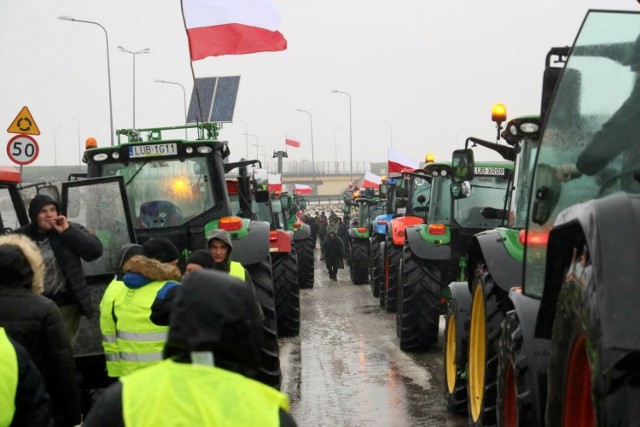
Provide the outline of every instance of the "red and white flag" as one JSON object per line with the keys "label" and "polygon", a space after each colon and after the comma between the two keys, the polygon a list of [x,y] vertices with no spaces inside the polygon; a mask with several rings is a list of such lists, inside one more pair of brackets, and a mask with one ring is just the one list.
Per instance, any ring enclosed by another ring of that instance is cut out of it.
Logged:
{"label": "red and white flag", "polygon": [[361,188],[365,188],[370,187],[377,190],[382,182],[381,177],[370,172],[366,172],[362,183]]}
{"label": "red and white flag", "polygon": [[280,19],[277,10],[270,0],[182,0],[182,7],[185,25],[189,42],[191,60],[196,61],[210,56],[233,55],[245,54],[268,51],[279,51],[287,49],[287,41],[279,31]]}
{"label": "red and white flag", "polygon": [[289,134],[285,134],[285,144],[292,147],[299,148],[301,144],[299,143],[300,139]]}
{"label": "red and white flag", "polygon": [[388,175],[395,172],[399,173],[405,169],[415,169],[419,168],[420,162],[417,160],[413,160],[390,148],[388,148]]}
{"label": "red and white flag", "polygon": [[311,194],[313,190],[310,186],[302,184],[295,184],[294,193],[295,194]]}
{"label": "red and white flag", "polygon": [[281,174],[268,174],[269,191],[282,191],[282,189]]}

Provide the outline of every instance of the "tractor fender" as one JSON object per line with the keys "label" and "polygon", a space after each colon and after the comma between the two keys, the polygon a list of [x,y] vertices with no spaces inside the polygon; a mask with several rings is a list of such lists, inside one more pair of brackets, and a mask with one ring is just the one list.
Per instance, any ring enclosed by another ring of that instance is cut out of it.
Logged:
{"label": "tractor fender", "polygon": [[472,299],[467,282],[451,282],[448,286],[450,294],[450,299],[456,301],[456,306],[461,316],[459,319],[468,319],[470,314],[471,305]]}
{"label": "tractor fender", "polygon": [[294,241],[307,239],[311,238],[311,233],[310,226],[307,224],[302,223],[302,224],[301,228],[293,232],[293,239]]}
{"label": "tractor fender", "polygon": [[408,227],[415,225],[422,224],[423,222],[422,218],[411,216],[403,216],[395,218],[387,224],[388,233],[391,237],[394,244],[398,246],[403,246],[404,244],[407,226]]}
{"label": "tractor fender", "polygon": [[611,195],[571,206],[560,213],[549,235],[547,250],[547,260],[541,306],[536,326],[536,336],[549,339],[556,311],[556,305],[565,274],[565,269],[569,264],[573,254],[573,248],[587,246],[591,267],[591,277],[586,279],[595,281],[595,298],[598,304],[602,336],[600,345],[606,349],[615,349],[625,351],[640,351],[640,335],[637,330],[640,319],[640,312],[637,308],[640,295],[636,281],[640,275],[640,263],[636,262],[635,257],[640,251],[640,196],[623,193],[616,193]]}
{"label": "tractor fender", "polygon": [[421,236],[419,226],[412,226],[405,229],[406,237],[409,247],[413,254],[422,259],[437,260],[443,261],[451,259],[451,247],[449,244],[437,245],[424,241]]}
{"label": "tractor fender", "polygon": [[269,238],[270,226],[268,222],[262,221],[251,221],[248,228],[248,233],[246,237],[236,240],[232,240],[233,248],[231,254],[232,260],[239,262],[244,265],[249,265],[258,263],[269,256]]}
{"label": "tractor fender", "polygon": [[478,259],[483,259],[487,268],[496,284],[505,292],[509,292],[511,288],[522,283],[523,262],[512,257],[507,250],[502,236],[495,230],[489,230],[477,234],[473,237],[470,245],[468,266],[473,266]]}
{"label": "tractor fender", "polygon": [[270,230],[270,240],[269,244],[270,248],[270,252],[291,252],[292,248],[293,232],[286,230]]}
{"label": "tractor fender", "polygon": [[385,236],[388,223],[392,220],[394,214],[383,214],[385,215],[380,215],[376,217],[372,224],[373,226],[373,233],[383,235]]}

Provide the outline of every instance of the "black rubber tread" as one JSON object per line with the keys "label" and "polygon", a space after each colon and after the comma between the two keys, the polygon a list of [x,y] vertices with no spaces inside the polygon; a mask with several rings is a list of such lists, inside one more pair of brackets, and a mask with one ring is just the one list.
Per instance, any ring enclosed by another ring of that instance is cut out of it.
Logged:
{"label": "black rubber tread", "polygon": [[381,242],[382,236],[378,235],[374,235],[371,239],[371,261],[370,268],[369,281],[373,297],[379,297],[380,291],[380,284],[383,278],[382,273],[381,253],[380,252]]}
{"label": "black rubber tread", "polygon": [[[468,398],[467,391],[467,382],[463,375],[465,374],[468,348],[468,318],[461,319],[457,305],[457,301],[452,298],[447,305],[445,329],[444,333],[445,339],[445,343],[443,347],[443,358],[444,382],[445,397],[448,411],[455,414],[467,414],[467,409]],[[449,392],[447,384],[447,368],[446,364],[447,356],[447,350],[446,339],[450,325],[449,319],[453,316],[455,318],[456,332],[456,349],[455,353],[456,367],[456,376],[454,384],[453,391]]]}
{"label": "black rubber tread", "polygon": [[[565,383],[570,355],[573,343],[578,336],[584,335],[586,339],[586,351],[591,369],[591,390],[596,417],[594,426],[625,426],[640,425],[640,355],[636,352],[627,353],[621,357],[620,351],[615,356],[618,361],[604,373],[601,363],[605,349],[601,346],[602,334],[599,314],[602,310],[597,291],[597,278],[585,248],[576,250],[576,260],[570,262],[557,302],[557,309],[552,330],[551,355],[547,372],[548,392],[546,410],[546,425],[551,427],[562,425]],[[638,293],[627,297],[638,300]],[[621,313],[620,321],[624,322],[624,314]]]}
{"label": "black rubber tread", "polygon": [[289,337],[298,335],[300,328],[300,293],[299,293],[297,272],[298,268],[297,263],[296,254],[292,252],[281,252],[272,254],[272,264],[275,292],[275,296],[277,320],[277,328],[279,337]]}
{"label": "black rubber tread", "polygon": [[[473,415],[469,407],[469,424],[476,426],[487,426],[496,425],[496,404],[499,343],[501,332],[501,326],[507,312],[513,308],[506,292],[495,284],[484,263],[479,262],[475,270],[472,292],[472,306],[469,319],[473,318],[473,299],[476,287],[481,287],[484,300],[485,314],[485,347],[484,386],[481,409],[478,420],[473,420]],[[471,363],[468,363],[468,377],[471,382],[473,376]],[[469,343],[474,332],[472,322],[469,323]],[[471,357],[471,347],[468,346],[468,357]],[[467,387],[469,394],[471,393],[471,387]],[[468,399],[474,398],[468,394]]]}
{"label": "black rubber tread", "polygon": [[517,426],[522,427],[535,427],[541,425],[536,416],[532,394],[535,390],[532,384],[534,372],[529,369],[529,361],[524,344],[522,329],[517,314],[515,310],[509,312],[502,324],[502,328],[499,347],[499,354],[497,380],[497,389],[496,408],[498,416],[497,421],[498,426],[512,427],[506,425],[502,416],[505,403],[504,395],[505,395],[507,368],[511,366],[516,395],[516,402]]}
{"label": "black rubber tread", "polygon": [[381,273],[382,275],[382,279],[380,284],[379,297],[379,301],[380,307],[385,307],[386,301],[386,294],[385,283],[387,274],[388,266],[388,243],[384,242],[386,243],[382,249],[381,257],[382,269]]}
{"label": "black rubber tread", "polygon": [[351,239],[351,263],[350,272],[352,281],[354,285],[367,284],[368,280],[369,252],[369,239],[356,238],[358,239]]}
{"label": "black rubber tread", "polygon": [[391,242],[389,243],[387,254],[388,252],[388,284],[385,285],[386,290],[385,295],[385,305],[387,312],[391,313],[396,312],[397,306],[398,285],[400,281],[400,262],[402,255],[403,247],[395,245]]}
{"label": "black rubber tread", "polygon": [[414,254],[407,245],[401,261],[401,271],[399,288],[398,307],[396,315],[396,328],[401,350],[406,351],[417,351],[426,350],[437,343],[438,337],[441,299],[442,295],[442,290],[439,280],[440,274],[434,263],[421,259]]}
{"label": "black rubber tread", "polygon": [[277,328],[275,299],[270,258],[266,257],[262,262],[245,266],[251,276],[254,286],[257,298],[262,308],[265,317],[263,328],[263,339],[260,374],[258,380],[277,389],[280,389],[281,377]]}
{"label": "black rubber tread", "polygon": [[314,241],[310,238],[308,239],[303,239],[294,241],[295,250],[297,255],[298,263],[298,285],[299,289],[312,289],[314,285]]}

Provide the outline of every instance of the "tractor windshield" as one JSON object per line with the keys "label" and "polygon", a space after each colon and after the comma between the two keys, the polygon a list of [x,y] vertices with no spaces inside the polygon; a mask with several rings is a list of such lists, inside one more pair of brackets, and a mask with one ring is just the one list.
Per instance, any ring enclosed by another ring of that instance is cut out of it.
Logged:
{"label": "tractor windshield", "polygon": [[456,200],[454,204],[454,220],[463,228],[477,228],[490,229],[495,228],[501,225],[501,219],[487,219],[481,213],[484,208],[504,209],[508,178],[504,176],[504,168],[494,168],[501,169],[502,174],[490,176],[476,175],[471,182],[471,193],[468,197]]}
{"label": "tractor windshield", "polygon": [[509,217],[509,227],[522,229],[526,226],[527,214],[533,167],[538,145],[537,141],[525,138],[518,143],[519,152],[517,158],[517,162],[515,182],[515,189],[511,197],[511,211]]}
{"label": "tractor windshield", "polygon": [[425,219],[427,218],[429,208],[431,183],[425,176],[415,175],[409,175],[409,193],[411,198],[410,203],[411,210],[410,215],[419,217]]}
{"label": "tractor windshield", "polygon": [[431,185],[431,194],[430,198],[433,209],[430,209],[428,219],[429,224],[439,223],[440,224],[450,224],[451,218],[451,209],[450,180],[447,176],[436,175],[432,180]]}

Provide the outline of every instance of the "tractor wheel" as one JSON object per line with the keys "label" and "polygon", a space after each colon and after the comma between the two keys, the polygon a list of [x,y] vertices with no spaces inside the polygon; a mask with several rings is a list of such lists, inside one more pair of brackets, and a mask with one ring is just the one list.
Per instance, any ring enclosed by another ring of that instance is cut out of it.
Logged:
{"label": "tractor wheel", "polygon": [[294,240],[294,245],[298,260],[298,285],[299,289],[313,288],[314,284],[314,243],[312,239],[308,238],[309,239]]}
{"label": "tractor wheel", "polygon": [[421,259],[412,253],[411,249],[407,247],[401,261],[399,287],[398,306],[396,316],[396,329],[402,351],[416,351],[425,350],[437,343],[439,326],[440,308],[442,291],[439,280],[440,274],[436,266],[432,263]]}
{"label": "tractor wheel", "polygon": [[498,360],[499,340],[501,332],[501,324],[508,310],[512,309],[507,293],[496,285],[486,267],[483,263],[478,263],[473,282],[471,311],[470,316],[468,358],[468,389],[469,421],[471,425],[496,425],[496,380]]}
{"label": "tractor wheel", "polygon": [[380,251],[381,243],[380,237],[378,235],[374,235],[371,239],[371,259],[369,281],[373,297],[379,297],[380,291],[380,282],[382,278],[381,269],[381,264],[380,259],[381,255]]}
{"label": "tractor wheel", "polygon": [[386,301],[386,291],[385,284],[388,280],[388,246],[387,242],[381,242],[381,248],[382,278],[380,283],[379,294],[379,301],[380,307],[385,307]]}
{"label": "tractor wheel", "polygon": [[262,308],[264,314],[263,331],[263,338],[260,373],[258,380],[279,390],[281,380],[281,376],[277,330],[275,297],[270,259],[266,257],[262,262],[245,266],[251,276],[257,298]]}
{"label": "tractor wheel", "polygon": [[[551,351],[548,372],[548,393],[546,409],[546,426],[591,426],[640,425],[640,411],[638,404],[640,397],[638,353],[615,351],[616,363],[605,372],[602,366],[605,356],[601,345],[602,335],[599,315],[603,309],[599,305],[597,290],[597,278],[587,250],[583,248],[575,250],[573,259],[566,271],[557,304],[557,309],[552,330]],[[624,322],[624,313],[620,313],[620,321]],[[638,298],[636,293],[628,298]]]}
{"label": "tractor wheel", "polygon": [[366,284],[368,280],[369,252],[369,240],[367,239],[357,238],[359,239],[351,239],[351,262],[350,273],[352,282],[357,285],[362,284]]}
{"label": "tractor wheel", "polygon": [[497,426],[512,427],[534,427],[540,425],[537,419],[532,395],[535,391],[533,384],[535,374],[529,364],[529,357],[524,346],[523,333],[518,316],[515,311],[510,311],[503,323],[500,341],[497,382]]}
{"label": "tractor wheel", "polygon": [[274,280],[277,322],[278,337],[296,336],[299,334],[300,324],[300,295],[298,285],[296,253],[290,252],[273,253],[272,260],[273,276]]}
{"label": "tractor wheel", "polygon": [[386,292],[385,293],[385,305],[387,312],[392,313],[396,311],[397,298],[399,278],[400,262],[402,255],[403,247],[391,243],[388,247],[388,265],[387,282],[385,285]]}
{"label": "tractor wheel", "polygon": [[468,316],[463,316],[460,310],[458,299],[451,298],[447,306],[445,329],[444,333],[445,339],[443,351],[444,358],[445,395],[448,410],[452,413],[459,414],[463,414],[467,413],[467,382],[464,376],[466,370],[468,339]]}

